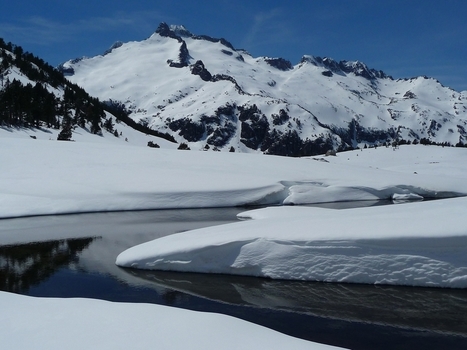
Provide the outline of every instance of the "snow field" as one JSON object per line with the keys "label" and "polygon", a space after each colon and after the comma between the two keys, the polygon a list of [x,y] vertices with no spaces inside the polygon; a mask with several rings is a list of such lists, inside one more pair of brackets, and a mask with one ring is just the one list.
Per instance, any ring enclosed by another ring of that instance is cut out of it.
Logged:
{"label": "snow field", "polygon": [[64,348],[72,350],[91,349],[148,349],[157,348],[169,350],[174,349],[255,349],[259,348],[278,349],[338,349],[333,347],[290,337],[263,327],[231,317],[218,314],[197,312],[150,304],[115,303],[90,299],[79,299],[35,298],[0,292],[0,337],[2,341],[2,348],[14,350],[37,349],[51,350]]}
{"label": "snow field", "polygon": [[[8,217],[96,211],[237,206],[252,204],[296,204],[374,199],[405,198],[416,196],[440,198],[467,194],[464,168],[467,162],[465,149],[413,146],[401,147],[398,151],[382,148],[342,153],[335,157],[293,158],[222,152],[182,151],[164,148],[136,147],[147,142],[144,135],[139,138],[135,135],[127,142],[111,135],[76,134],[76,142],[60,142],[43,138],[45,134],[37,132],[37,139],[30,139],[23,130],[25,138],[0,137],[0,146],[3,151],[0,155],[0,217]],[[11,135],[12,131],[0,129],[1,135]],[[161,147],[174,147],[170,143],[161,143]],[[114,142],[105,142],[109,138]]]}

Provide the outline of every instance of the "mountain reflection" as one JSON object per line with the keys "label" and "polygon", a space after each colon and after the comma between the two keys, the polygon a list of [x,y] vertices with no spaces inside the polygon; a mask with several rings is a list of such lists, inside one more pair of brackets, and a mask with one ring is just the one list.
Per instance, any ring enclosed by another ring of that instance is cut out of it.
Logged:
{"label": "mountain reflection", "polygon": [[284,281],[238,276],[152,271],[125,269],[128,273],[153,283],[158,286],[212,300],[224,303],[314,315],[321,317],[351,321],[389,325],[399,327],[435,331],[467,336],[467,291],[458,289],[423,288],[311,282]]}
{"label": "mountain reflection", "polygon": [[0,246],[0,290],[18,293],[23,293],[28,291],[30,287],[37,285],[51,276],[59,269],[72,263],[78,261],[78,254],[90,245],[89,244],[96,239],[95,237],[87,238],[66,239],[15,245],[10,245]]}

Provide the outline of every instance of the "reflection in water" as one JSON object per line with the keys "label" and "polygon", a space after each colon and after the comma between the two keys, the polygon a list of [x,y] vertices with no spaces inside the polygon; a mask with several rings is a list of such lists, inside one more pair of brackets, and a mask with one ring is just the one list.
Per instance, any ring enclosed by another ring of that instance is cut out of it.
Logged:
{"label": "reflection in water", "polygon": [[467,350],[467,290],[449,290],[425,288],[380,287],[376,286],[281,281],[233,276],[141,271],[122,269],[114,265],[117,255],[132,246],[178,232],[237,221],[236,214],[245,210],[241,208],[170,210],[135,212],[122,212],[22,218],[0,220],[0,289],[34,296],[51,297],[86,297],[122,302],[148,302],[202,311],[219,312],[250,321],[304,339],[355,349],[424,349],[432,347]]}
{"label": "reflection in water", "polygon": [[68,266],[72,263],[77,261],[79,253],[88,247],[95,238],[80,238],[78,239],[67,239],[7,246],[0,246],[0,290],[21,293],[28,291],[31,286],[39,284],[54,274],[58,269]]}
{"label": "reflection in water", "polygon": [[467,336],[467,294],[465,290],[364,285],[291,281],[280,281],[267,279],[237,276],[151,271],[124,269],[130,274],[152,282],[158,286],[224,303],[300,313],[329,318],[351,321],[376,323],[398,327],[424,329],[432,331],[452,333]]}

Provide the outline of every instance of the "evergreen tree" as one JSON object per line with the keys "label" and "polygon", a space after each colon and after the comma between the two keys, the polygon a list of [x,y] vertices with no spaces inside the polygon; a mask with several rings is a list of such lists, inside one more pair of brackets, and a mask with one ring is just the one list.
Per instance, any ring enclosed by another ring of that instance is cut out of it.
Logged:
{"label": "evergreen tree", "polygon": [[109,132],[113,133],[113,129],[114,125],[112,121],[112,117],[107,118],[109,119],[105,119],[104,125],[103,125],[105,129]]}
{"label": "evergreen tree", "polygon": [[69,125],[65,125],[62,129],[58,135],[57,140],[68,141],[70,141],[72,137],[72,130],[70,126]]}

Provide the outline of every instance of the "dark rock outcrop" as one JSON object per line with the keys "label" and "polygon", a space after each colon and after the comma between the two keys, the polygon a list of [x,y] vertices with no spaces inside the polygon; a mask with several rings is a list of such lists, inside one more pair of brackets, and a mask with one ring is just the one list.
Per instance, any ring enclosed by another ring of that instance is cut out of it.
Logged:
{"label": "dark rock outcrop", "polygon": [[237,124],[236,109],[235,105],[228,104],[219,107],[216,111],[214,116],[202,118],[210,135],[207,139],[207,143],[214,146],[218,147],[222,147],[226,145],[230,139],[234,136],[237,130]]}
{"label": "dark rock outcrop", "polygon": [[412,99],[416,98],[416,96],[413,92],[409,91],[407,91],[404,95],[403,97],[407,99]]}
{"label": "dark rock outcrop", "polygon": [[106,55],[112,52],[113,50],[118,48],[122,46],[123,44],[123,42],[122,41],[118,41],[114,43],[109,49],[104,52],[104,55]]}
{"label": "dark rock outcrop", "polygon": [[265,62],[269,64],[271,66],[275,68],[280,70],[285,71],[293,69],[291,62],[282,58],[265,58]]}
{"label": "dark rock outcrop", "polygon": [[200,60],[198,60],[195,64],[191,65],[191,72],[193,75],[197,75],[201,77],[202,80],[207,81],[211,81],[212,77],[211,73],[205,68],[204,63]]}
{"label": "dark rock outcrop", "polygon": [[182,40],[182,44],[181,44],[179,53],[178,62],[176,62],[172,60],[168,60],[167,63],[168,63],[170,67],[179,68],[187,67],[189,64],[189,59],[190,57],[188,49],[185,41]]}
{"label": "dark rock outcrop", "polygon": [[184,40],[172,30],[170,28],[165,22],[161,22],[155,32],[161,36],[164,37],[168,37],[174,39],[175,39],[180,42],[181,42]]}
{"label": "dark rock outcrop", "polygon": [[382,79],[386,78],[393,79],[382,71],[368,68],[364,63],[357,61],[348,61],[344,60],[339,62],[327,57],[322,58],[318,56],[304,56],[301,60],[300,64],[306,63],[310,63],[316,66],[322,67],[326,69],[322,74],[326,76],[332,76],[333,73],[342,75],[352,73],[357,76],[361,76],[369,80],[373,80],[378,78]]}
{"label": "dark rock outcrop", "polygon": [[227,47],[231,49],[231,50],[235,50],[235,49],[231,43],[225,39],[223,38],[215,38],[205,35],[192,35],[191,38],[197,40],[204,40],[212,42],[218,42]]}
{"label": "dark rock outcrop", "polygon": [[241,128],[240,141],[248,147],[252,149],[257,149],[261,145],[269,130],[269,123],[265,115],[258,109],[256,105],[250,106],[242,106],[237,108],[240,110],[239,119],[241,122]]}
{"label": "dark rock outcrop", "polygon": [[216,74],[212,77],[211,81],[214,82],[225,80],[229,81],[233,83],[238,93],[242,94],[246,94],[245,93],[242,88],[241,88],[237,82],[232,76],[224,74]]}

